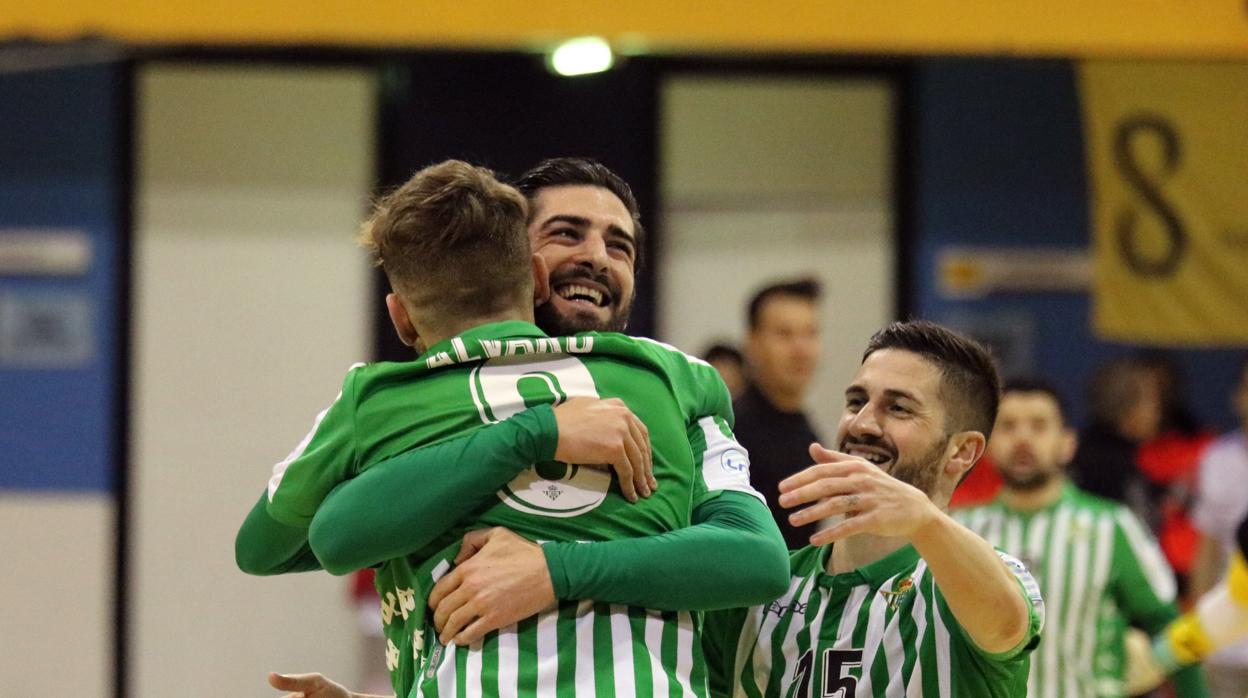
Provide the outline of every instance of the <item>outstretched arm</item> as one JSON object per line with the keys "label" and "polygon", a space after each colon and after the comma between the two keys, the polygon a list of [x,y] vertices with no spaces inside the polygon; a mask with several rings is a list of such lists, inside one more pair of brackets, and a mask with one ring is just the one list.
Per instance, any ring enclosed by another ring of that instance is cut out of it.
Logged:
{"label": "outstretched arm", "polygon": [[1017,651],[1038,631],[1041,620],[1022,581],[1031,576],[1017,562],[1004,559],[987,542],[949,517],[920,490],[889,475],[866,460],[813,445],[810,454],[819,462],[780,483],[780,503],[787,508],[810,505],[789,517],[796,526],[843,514],[853,515],[811,537],[812,544],[826,544],[860,533],[901,537],[909,541],[925,561],[948,606],[964,630],[979,648],[994,655]]}

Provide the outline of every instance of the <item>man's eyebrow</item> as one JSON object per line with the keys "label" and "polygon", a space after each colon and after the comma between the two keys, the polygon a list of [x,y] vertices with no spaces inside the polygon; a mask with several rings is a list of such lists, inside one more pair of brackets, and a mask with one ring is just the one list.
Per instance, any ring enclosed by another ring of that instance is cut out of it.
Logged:
{"label": "man's eyebrow", "polygon": [[571,225],[575,227],[586,227],[590,225],[590,220],[584,217],[567,214],[559,214],[550,217],[542,222],[541,227],[545,228],[553,224],[559,223],[563,223]]}
{"label": "man's eyebrow", "polygon": [[884,391],[886,396],[894,400],[901,399],[905,399],[914,402],[918,402],[917,397],[911,393],[907,391],[896,389],[888,389]]}
{"label": "man's eyebrow", "polygon": [[609,236],[624,239],[631,243],[635,244],[635,235],[617,225],[611,224],[608,228],[607,232]]}
{"label": "man's eyebrow", "polygon": [[[917,396],[907,391],[898,389],[885,389],[884,396],[892,400],[904,399],[909,400],[914,402],[918,402]],[[846,396],[865,394],[867,391],[863,386],[855,384],[848,387],[845,392]]]}

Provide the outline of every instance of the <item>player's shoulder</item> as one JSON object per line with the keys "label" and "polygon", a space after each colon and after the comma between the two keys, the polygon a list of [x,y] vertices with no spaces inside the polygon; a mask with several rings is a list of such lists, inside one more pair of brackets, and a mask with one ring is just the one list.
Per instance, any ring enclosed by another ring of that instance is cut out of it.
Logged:
{"label": "player's shoulder", "polygon": [[1076,486],[1072,483],[1068,483],[1064,505],[1075,509],[1088,511],[1095,514],[1104,514],[1116,516],[1124,513],[1130,515],[1130,509],[1123,503],[1091,493]]}
{"label": "player's shoulder", "polygon": [[704,377],[719,376],[713,367],[705,360],[689,354],[674,346],[649,337],[625,335],[618,333],[602,332],[604,333],[585,333],[595,339],[594,350],[596,354],[603,354],[641,362],[653,369],[678,378],[698,380]]}
{"label": "player's shoulder", "polygon": [[358,362],[351,365],[348,370],[344,379],[345,383],[353,382],[359,384],[376,381],[384,381],[399,377],[409,377],[424,371],[423,363],[415,361],[377,361],[375,362]]}
{"label": "player's shoulder", "polygon": [[633,342],[640,350],[651,354],[665,361],[670,361],[677,365],[691,365],[706,368],[712,368],[709,363],[702,359],[687,353],[675,346],[650,337],[619,335],[624,339]]}

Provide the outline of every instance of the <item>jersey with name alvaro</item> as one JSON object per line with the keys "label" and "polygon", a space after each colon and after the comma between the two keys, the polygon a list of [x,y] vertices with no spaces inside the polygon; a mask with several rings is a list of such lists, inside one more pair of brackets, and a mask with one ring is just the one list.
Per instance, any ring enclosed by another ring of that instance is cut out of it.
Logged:
{"label": "jersey with name alvaro", "polygon": [[653,535],[688,526],[693,507],[723,490],[750,492],[747,456],[730,436],[731,404],[726,390],[713,367],[657,342],[608,333],[548,338],[530,323],[508,322],[483,325],[433,347],[416,361],[357,366],[347,374],[340,397],[319,417],[310,435],[273,471],[268,512],[277,520],[307,526],[320,503],[336,485],[389,456],[465,434],[532,406],[577,397],[619,397],[648,427],[659,490],[634,505],[624,500],[611,473],[555,462],[536,464],[498,491],[498,500],[414,555],[385,563],[376,574],[387,638],[387,660],[398,695],[545,693],[551,688],[601,694],[602,683],[648,696],[659,686],[679,694],[703,694],[703,664],[690,613],[667,614],[598,604],[567,602],[529,622],[492,634],[481,647],[437,647],[425,601],[431,586],[449,567],[465,529],[503,525],[533,540],[590,541]]}
{"label": "jersey with name alvaro", "polygon": [[1032,617],[1028,634],[1016,650],[995,656],[979,649],[960,627],[939,591],[928,568],[912,546],[905,547],[876,562],[852,572],[830,576],[824,569],[832,546],[806,547],[791,554],[791,583],[785,595],[766,606],[707,613],[703,638],[714,696],[798,698],[910,697],[961,698],[1025,696],[1029,654],[1038,641],[1043,621],[1043,604],[1033,581],[1019,562],[1003,555],[1027,599]]}
{"label": "jersey with name alvaro", "polygon": [[955,518],[993,544],[1019,557],[1034,573],[1045,598],[1050,621],[1046,640],[1033,655],[1028,695],[1037,698],[1090,698],[1125,695],[1126,655],[1123,636],[1129,623],[1154,633],[1178,614],[1174,604],[1177,585],[1157,543],[1125,505],[1086,493],[1067,482],[1058,501],[1038,511],[1024,512],[1008,508],[1002,499],[955,512]]}

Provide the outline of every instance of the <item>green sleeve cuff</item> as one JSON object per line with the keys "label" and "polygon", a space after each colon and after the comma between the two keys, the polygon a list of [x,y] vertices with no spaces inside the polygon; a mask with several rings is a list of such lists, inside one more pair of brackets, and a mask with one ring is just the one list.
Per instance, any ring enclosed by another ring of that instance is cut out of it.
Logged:
{"label": "green sleeve cuff", "polygon": [[581,545],[578,543],[548,542],[541,546],[546,560],[551,579],[555,597],[559,599],[566,599],[571,598],[571,585],[567,573],[568,555],[567,550],[570,546]]}
{"label": "green sleeve cuff", "polygon": [[266,507],[267,501],[267,492],[262,494],[247,516],[236,537],[235,544],[236,565],[245,573],[256,575],[271,575],[320,569],[320,564],[310,549],[307,528],[288,525],[271,517]]}
{"label": "green sleeve cuff", "polygon": [[1035,649],[1040,641],[1044,618],[1041,611],[1037,607],[1023,581],[1015,577],[1016,582],[1023,597],[1028,606],[1029,622],[1027,630],[1024,636],[1016,646],[1004,652],[993,653],[980,648],[969,635],[962,630],[968,642],[973,646],[984,656],[994,661],[1001,662],[1011,660],[1023,653]]}
{"label": "green sleeve cuff", "polygon": [[527,438],[528,442],[525,446],[525,461],[529,464],[554,460],[559,438],[557,422],[551,405],[547,404],[528,409],[512,417],[516,422],[517,430]]}

